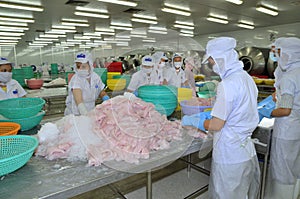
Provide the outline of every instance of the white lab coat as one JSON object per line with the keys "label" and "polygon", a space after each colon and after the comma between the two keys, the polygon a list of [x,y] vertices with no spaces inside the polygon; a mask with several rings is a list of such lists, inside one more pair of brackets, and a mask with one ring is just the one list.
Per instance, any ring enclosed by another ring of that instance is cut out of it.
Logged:
{"label": "white lab coat", "polygon": [[208,42],[206,50],[207,54],[213,58],[216,63],[216,69],[222,80],[218,86],[216,100],[211,115],[225,121],[223,128],[218,132],[214,132],[213,143],[212,166],[209,189],[213,199],[255,199],[259,191],[260,173],[258,162],[254,145],[251,140],[251,136],[258,124],[259,118],[257,110],[257,101],[258,91],[253,79],[243,69],[243,64],[238,59],[238,54],[234,49],[236,46],[236,42],[233,38],[221,37]]}
{"label": "white lab coat", "polygon": [[25,96],[27,94],[25,90],[22,87],[16,80],[12,79],[6,84],[7,88],[7,91],[5,92],[0,86],[0,100],[2,100],[12,98],[16,98]]}
{"label": "white lab coat", "polygon": [[79,111],[72,92],[72,89],[81,89],[82,93],[83,101],[87,109],[87,111],[91,111],[95,106],[95,102],[99,96],[100,92],[105,88],[105,86],[98,75],[92,71],[90,83],[88,82],[86,78],[82,78],[80,77],[76,74],[74,75],[69,83],[68,88],[68,95],[66,99],[66,104],[65,115],[71,114],[78,115],[79,115]]}
{"label": "white lab coat", "polygon": [[170,69],[167,74],[166,77],[167,82],[168,80],[168,85],[172,85],[178,88],[182,87],[182,84],[186,82],[187,81],[185,73],[181,68],[180,71],[177,73],[175,69],[176,68],[170,68]]}
{"label": "white lab coat", "polygon": [[141,86],[148,85],[159,85],[159,80],[155,70],[151,70],[153,71],[148,75],[141,70],[133,74],[130,82],[127,88],[128,90],[135,91]]}

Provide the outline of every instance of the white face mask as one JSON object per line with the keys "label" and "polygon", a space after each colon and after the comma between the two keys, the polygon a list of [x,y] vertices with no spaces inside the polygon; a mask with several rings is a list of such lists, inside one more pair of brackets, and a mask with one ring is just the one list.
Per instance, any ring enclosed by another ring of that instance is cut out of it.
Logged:
{"label": "white face mask", "polygon": [[159,69],[161,69],[165,67],[166,63],[165,62],[161,62],[158,66],[159,66]]}
{"label": "white face mask", "polygon": [[6,83],[10,81],[12,78],[12,72],[0,72],[0,82]]}
{"label": "white face mask", "polygon": [[89,75],[89,70],[78,70],[77,73],[80,77],[84,78],[88,78],[90,74]]}
{"label": "white face mask", "polygon": [[180,68],[182,64],[180,63],[182,62],[174,62],[174,67],[176,68]]}
{"label": "white face mask", "polygon": [[146,68],[142,67],[142,71],[147,74],[150,74],[152,72],[153,68]]}

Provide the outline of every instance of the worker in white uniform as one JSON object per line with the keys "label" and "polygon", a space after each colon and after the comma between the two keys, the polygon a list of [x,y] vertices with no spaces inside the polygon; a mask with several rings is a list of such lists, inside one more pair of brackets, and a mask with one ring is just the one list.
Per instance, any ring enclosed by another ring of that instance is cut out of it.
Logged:
{"label": "worker in white uniform", "polygon": [[196,96],[196,92],[195,79],[193,69],[195,64],[194,59],[193,57],[187,57],[184,62],[185,62],[185,70],[184,70],[186,78],[187,78],[189,86],[193,91],[193,96]]}
{"label": "worker in white uniform", "polygon": [[278,61],[278,66],[275,71],[275,85],[276,91],[274,99],[276,102],[276,107],[272,109],[265,108],[259,109],[259,113],[265,117],[275,117],[273,129],[271,149],[271,157],[270,161],[272,181],[271,185],[272,187],[271,199],[296,199],[300,197],[300,117],[300,39],[295,37],[283,38],[285,37],[276,39],[274,44],[275,48],[271,50],[273,61]]}
{"label": "worker in white uniform", "polygon": [[12,79],[12,63],[5,58],[1,57],[0,60],[0,100],[2,100],[12,98],[25,97],[26,93],[27,94],[25,90],[22,87],[16,80]]}
{"label": "worker in white uniform", "polygon": [[235,38],[225,37],[221,37],[208,41],[206,49],[209,64],[215,73],[219,74],[222,80],[218,85],[216,100],[211,112],[202,112],[198,114],[182,117],[182,125],[196,127],[203,131],[207,130],[213,133],[213,148],[212,163],[209,187],[209,191],[213,199],[256,199],[257,195],[259,191],[260,173],[258,161],[254,145],[251,140],[251,136],[258,124],[257,101],[258,91],[253,80],[243,68],[243,64],[238,58],[238,54],[235,50],[236,42]]}
{"label": "worker in white uniform", "polygon": [[167,79],[166,81],[165,76],[167,71],[166,67],[166,63],[168,60],[165,53],[161,51],[157,51],[159,52],[155,52],[152,56],[154,60],[154,70],[156,71],[158,78],[160,86],[161,85],[166,85],[167,83]]}
{"label": "worker in white uniform", "polygon": [[159,80],[155,70],[154,69],[154,61],[152,56],[148,55],[147,55],[143,57],[142,60],[141,70],[133,74],[130,82],[127,89],[128,92],[131,92],[137,95],[137,91],[140,86],[149,85],[159,85]]}
{"label": "worker in white uniform", "polygon": [[75,74],[72,78],[68,85],[68,95],[66,100],[66,104],[65,115],[71,114],[78,115],[85,115],[95,107],[95,101],[100,97],[104,101],[109,99],[109,97],[104,90],[105,86],[98,75],[93,71],[93,65],[91,54],[83,52],[76,55],[75,65]]}
{"label": "worker in white uniform", "polygon": [[189,87],[188,81],[186,78],[185,73],[182,68],[183,62],[183,58],[180,54],[176,53],[175,52],[172,58],[172,65],[173,67],[167,72],[166,77],[167,83],[168,85],[172,85],[178,88],[183,87]]}

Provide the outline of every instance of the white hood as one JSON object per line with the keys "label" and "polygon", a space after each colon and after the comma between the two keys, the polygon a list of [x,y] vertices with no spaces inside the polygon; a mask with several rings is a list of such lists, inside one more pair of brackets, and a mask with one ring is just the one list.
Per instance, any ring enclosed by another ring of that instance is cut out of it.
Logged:
{"label": "white hood", "polygon": [[236,41],[234,38],[226,37],[220,37],[215,39],[211,40],[207,43],[206,50],[207,57],[212,57],[217,64],[219,68],[218,72],[221,78],[222,79],[227,78],[226,77],[234,72],[238,71],[243,70],[243,64],[239,59],[238,53],[236,52],[234,48],[236,47]]}

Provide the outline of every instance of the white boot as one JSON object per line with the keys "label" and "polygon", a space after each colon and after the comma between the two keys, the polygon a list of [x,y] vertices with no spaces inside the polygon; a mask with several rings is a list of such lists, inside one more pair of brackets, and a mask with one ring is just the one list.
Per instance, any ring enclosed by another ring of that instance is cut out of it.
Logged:
{"label": "white boot", "polygon": [[293,199],[297,199],[300,198],[300,179],[297,179],[294,189],[294,192]]}
{"label": "white boot", "polygon": [[292,185],[287,185],[281,184],[277,182],[273,181],[272,186],[272,191],[271,198],[274,199],[295,199],[293,198],[294,188],[296,186]]}

